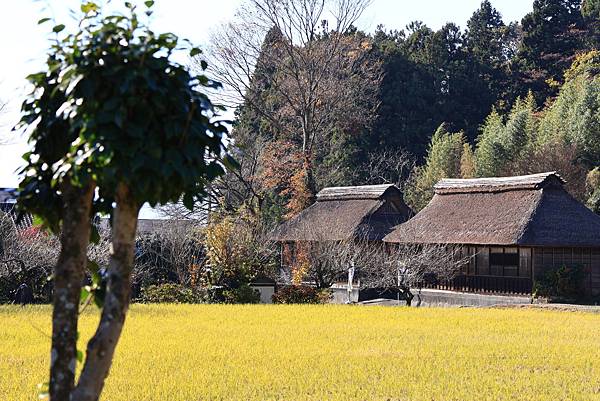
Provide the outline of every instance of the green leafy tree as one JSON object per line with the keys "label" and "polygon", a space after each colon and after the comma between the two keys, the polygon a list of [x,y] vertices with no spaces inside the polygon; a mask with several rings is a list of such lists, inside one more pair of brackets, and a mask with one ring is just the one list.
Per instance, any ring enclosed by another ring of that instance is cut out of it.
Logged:
{"label": "green leafy tree", "polygon": [[493,7],[489,0],[484,0],[481,4],[480,8],[476,10],[472,16],[468,21],[464,41],[469,52],[480,64],[491,66],[500,66],[505,62],[504,33],[506,27],[499,12]]}
{"label": "green leafy tree", "polygon": [[577,58],[570,69],[565,74],[566,82],[561,89],[556,101],[547,109],[540,125],[540,142],[548,142],[558,138],[567,143],[571,143],[577,146],[580,161],[591,168],[600,164],[600,52],[593,51],[582,55]]}
{"label": "green leafy tree", "polygon": [[449,133],[443,124],[437,129],[432,138],[427,155],[425,165],[416,169],[407,190],[406,197],[407,201],[414,210],[419,210],[426,206],[433,196],[433,187],[441,178],[460,178],[462,161],[465,142],[465,138],[463,132],[453,133]]}
{"label": "green leafy tree", "polygon": [[582,5],[581,11],[586,25],[587,37],[587,44],[588,48],[593,48],[598,49],[600,45],[600,0],[583,0]]}
{"label": "green leafy tree", "polygon": [[503,22],[501,14],[495,9],[489,1],[485,0],[467,22],[467,28],[464,35],[464,47],[469,59],[469,64],[473,74],[477,76],[484,84],[478,87],[481,107],[488,107],[485,112],[494,104],[504,108],[506,104],[510,104],[518,94],[518,89],[513,75],[510,68],[510,63],[515,54],[519,38],[517,25],[514,23],[507,25]]}
{"label": "green leafy tree", "polygon": [[600,168],[596,167],[590,171],[587,175],[586,180],[586,185],[589,196],[587,200],[587,205],[595,214],[600,214]]}
{"label": "green leafy tree", "polygon": [[[51,400],[98,400],[110,368],[115,349],[123,327],[129,304],[135,236],[139,209],[145,201],[153,205],[176,201],[182,197],[185,205],[192,205],[195,198],[203,195],[206,184],[224,172],[223,163],[233,164],[225,152],[222,137],[227,128],[215,120],[215,110],[207,96],[201,91],[205,86],[218,87],[203,75],[192,76],[186,67],[170,60],[172,55],[181,42],[174,34],[155,34],[138,17],[133,5],[126,3],[128,15],[103,15],[97,3],[87,2],[81,5],[83,15],[74,34],[64,34],[64,24],[53,26],[56,36],[51,45],[44,71],[28,76],[34,90],[23,104],[21,126],[29,130],[32,151],[25,155],[26,164],[20,187],[20,205],[23,210],[40,216],[49,228],[60,235],[61,251],[54,273],[54,292],[52,326],[52,344],[49,391]],[[91,265],[95,285],[82,292],[81,286],[87,262],[86,251],[90,237],[96,237],[91,227],[92,216],[99,212],[110,214],[112,223],[112,251],[105,277],[107,287],[101,288],[98,268]],[[75,386],[75,368],[78,357],[76,348],[79,296],[94,296],[102,309],[99,325],[87,347],[84,365]],[[152,1],[146,1],[146,14],[151,15]],[[199,50],[192,47],[190,56],[198,54]]]}
{"label": "green leafy tree", "polygon": [[577,51],[584,47],[583,34],[584,25],[580,5],[582,0],[535,0],[533,4],[533,11],[525,16],[522,21],[523,38],[518,57],[522,69],[526,75],[526,84],[535,91],[539,100],[543,101],[547,96],[555,94],[562,80],[563,71],[569,67]]}
{"label": "green leafy tree", "polygon": [[503,166],[504,160],[506,157],[506,151],[503,145],[503,138],[504,126],[503,119],[494,108],[491,113],[486,119],[483,125],[481,135],[477,138],[477,142],[475,154],[476,162],[476,175],[480,177],[498,176]]}
{"label": "green leafy tree", "polygon": [[[409,44],[404,42],[404,33],[392,32],[385,32],[381,26],[375,34],[374,45],[382,60],[383,76],[380,88],[378,115],[374,123],[373,129],[368,133],[367,146],[370,151],[379,151],[383,149],[405,149],[420,158],[424,158],[431,133],[443,122],[437,100],[438,94],[430,72],[427,68],[427,64],[418,62],[412,54],[412,50],[408,50]],[[414,42],[413,47],[420,48],[418,44],[420,40],[415,36],[428,35],[426,32],[412,34],[410,40]]]}
{"label": "green leafy tree", "polygon": [[537,134],[538,119],[536,115],[536,104],[531,92],[525,100],[517,99],[511,110],[505,123],[495,109],[486,119],[482,129],[482,134],[478,137],[475,155],[476,159],[476,176],[485,177],[515,174],[519,173],[519,163],[524,155],[528,154],[529,148],[534,141]]}

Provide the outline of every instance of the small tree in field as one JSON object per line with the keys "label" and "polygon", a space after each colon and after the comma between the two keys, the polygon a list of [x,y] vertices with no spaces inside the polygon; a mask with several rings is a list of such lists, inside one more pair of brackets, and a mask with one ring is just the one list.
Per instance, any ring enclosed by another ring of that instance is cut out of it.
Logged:
{"label": "small tree in field", "polygon": [[363,279],[363,286],[370,288],[390,289],[398,292],[401,299],[405,300],[409,307],[415,295],[412,290],[430,282],[436,282],[450,280],[456,276],[464,265],[469,262],[470,255],[465,255],[459,246],[438,244],[390,244],[387,249],[381,249],[379,257],[374,259],[379,262],[366,264],[361,271]]}
{"label": "small tree in field", "polygon": [[[46,70],[28,77],[35,89],[23,104],[21,126],[27,129],[32,151],[24,156],[27,162],[20,185],[20,205],[23,210],[39,215],[51,230],[60,234],[61,250],[53,273],[54,285],[49,395],[51,400],[98,400],[110,368],[129,305],[135,234],[139,209],[145,201],[153,205],[176,201],[182,197],[186,207],[203,195],[206,184],[224,172],[223,165],[234,163],[225,152],[222,137],[227,128],[215,120],[215,110],[207,96],[197,89],[219,86],[202,75],[192,76],[186,67],[171,61],[171,55],[181,42],[174,34],[155,34],[138,19],[133,5],[126,3],[128,15],[103,15],[95,2],[84,2],[81,7],[83,15],[75,34],[63,34],[64,24],[53,26],[56,37],[49,50]],[[112,245],[100,320],[96,332],[88,344],[83,369],[75,385],[75,371],[78,355],[76,344],[81,286],[87,262],[86,251],[90,240],[97,237],[91,225],[92,217],[99,212],[112,215]],[[152,1],[146,1],[146,14],[151,15]],[[199,50],[192,47],[190,56],[198,54]]]}

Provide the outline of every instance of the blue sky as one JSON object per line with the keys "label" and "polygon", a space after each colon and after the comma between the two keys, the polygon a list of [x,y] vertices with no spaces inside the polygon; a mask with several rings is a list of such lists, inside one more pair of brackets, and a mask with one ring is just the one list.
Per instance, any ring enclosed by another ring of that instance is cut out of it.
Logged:
{"label": "blue sky", "polygon": [[[13,143],[0,145],[0,187],[16,186],[17,178],[14,172],[20,163],[20,155],[27,149],[23,140],[10,135],[10,127],[18,120],[20,104],[28,88],[24,76],[40,69],[44,60],[50,24],[38,26],[36,21],[47,16],[54,16],[61,24],[69,20],[69,9],[78,9],[81,2],[73,0],[42,1],[38,0],[3,0],[0,16],[0,49],[3,55],[0,65],[0,99],[8,102],[8,111],[0,116],[0,134],[2,138],[9,136]],[[481,0],[373,0],[371,5],[359,21],[359,28],[372,32],[379,23],[390,29],[401,29],[413,20],[420,20],[435,29],[450,21],[459,24],[463,29],[467,20],[479,6]],[[211,29],[231,18],[242,0],[155,0],[155,14],[151,25],[155,31],[169,31],[189,39],[198,46],[207,42]],[[502,13],[505,22],[521,19],[532,7],[533,0],[492,0],[493,5]],[[121,5],[121,0],[112,0],[112,7]]]}

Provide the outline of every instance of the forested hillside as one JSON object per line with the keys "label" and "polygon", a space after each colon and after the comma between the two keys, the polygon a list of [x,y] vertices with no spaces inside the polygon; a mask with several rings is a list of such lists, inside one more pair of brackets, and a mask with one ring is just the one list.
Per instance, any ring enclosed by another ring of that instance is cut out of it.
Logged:
{"label": "forested hillside", "polygon": [[238,66],[215,72],[218,78],[237,93],[236,114],[232,135],[241,169],[229,175],[214,186],[213,196],[223,209],[232,212],[242,210],[271,224],[294,215],[312,202],[315,192],[326,186],[374,184],[391,181],[402,186],[409,204],[417,211],[432,197],[432,185],[442,177],[477,177],[511,175],[557,170],[567,179],[571,193],[597,211],[600,203],[600,105],[599,0],[535,0],[531,12],[518,22],[505,21],[490,1],[484,0],[463,28],[451,22],[436,31],[417,20],[398,32],[379,26],[373,34],[356,30],[354,23],[364,4],[355,1],[355,8],[334,23],[317,21],[312,13],[280,13],[273,19],[268,7],[250,11],[254,26],[245,25],[243,19],[226,27],[214,40],[220,50],[215,54],[217,63]]}

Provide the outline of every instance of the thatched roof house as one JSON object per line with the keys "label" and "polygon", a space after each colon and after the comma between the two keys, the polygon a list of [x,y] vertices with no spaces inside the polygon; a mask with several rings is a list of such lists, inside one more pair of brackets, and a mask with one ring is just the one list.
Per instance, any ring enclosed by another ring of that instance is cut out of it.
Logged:
{"label": "thatched roof house", "polygon": [[474,179],[444,179],[434,186],[435,195],[429,204],[411,220],[399,227],[384,239],[388,242],[432,243],[457,243],[501,245],[552,246],[569,246],[600,247],[600,217],[572,197],[563,187],[564,182],[558,174],[551,172],[524,176]]}
{"label": "thatched roof house", "polygon": [[401,191],[394,185],[377,185],[346,187],[335,187],[325,188],[317,194],[317,201],[294,218],[282,224],[273,234],[272,238],[279,242],[320,241],[337,241],[355,238],[360,238],[375,241],[381,240],[387,234],[397,225],[407,220],[412,214],[411,209],[404,202]]}
{"label": "thatched roof house", "polygon": [[409,221],[399,226],[383,240],[392,243],[449,244],[461,244],[470,249],[473,255],[477,255],[466,273],[474,276],[517,277],[532,280],[546,269],[571,264],[583,264],[589,273],[588,290],[600,291],[600,218],[571,196],[564,188],[564,181],[555,171],[524,176],[474,179],[444,179],[434,186],[435,195],[428,205]]}

